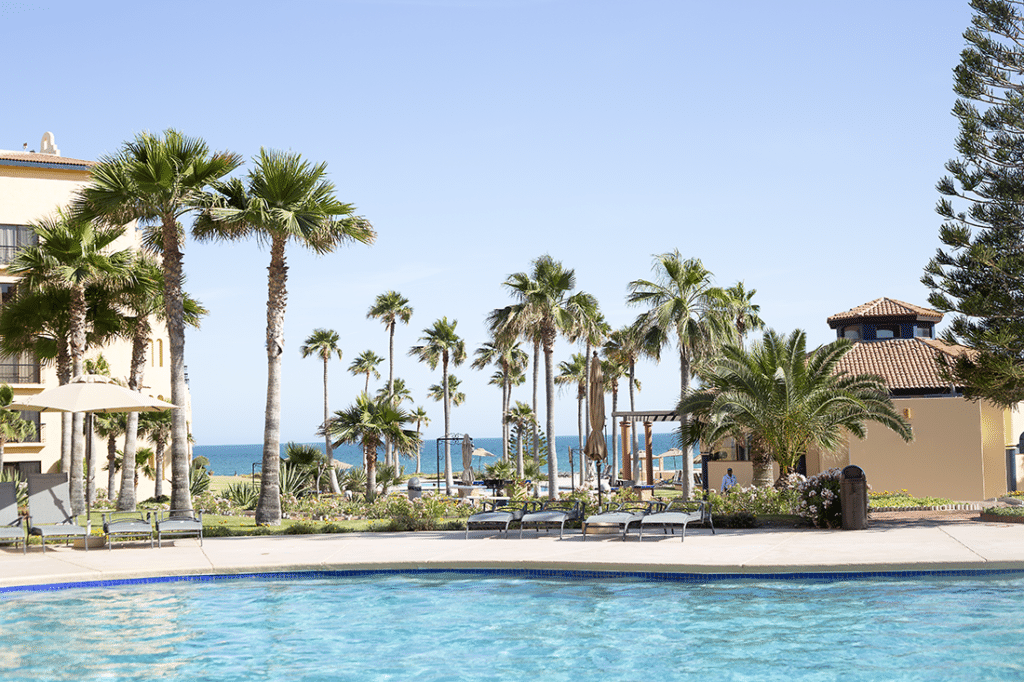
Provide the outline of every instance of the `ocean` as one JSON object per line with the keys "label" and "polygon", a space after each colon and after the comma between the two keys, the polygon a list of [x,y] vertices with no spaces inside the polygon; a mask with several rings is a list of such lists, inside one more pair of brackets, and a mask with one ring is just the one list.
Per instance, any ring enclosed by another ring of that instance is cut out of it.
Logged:
{"label": "ocean", "polygon": [[[210,461],[209,468],[215,475],[247,475],[259,470],[262,459],[262,444],[242,445],[195,445],[192,452],[196,456],[204,456]],[[421,457],[421,471],[426,474],[437,474],[439,461],[442,472],[444,465],[444,445],[435,440],[425,440]],[[570,470],[568,452],[570,446],[576,452],[578,448],[578,436],[557,436],[556,443],[560,472],[568,474]],[[333,450],[334,459],[356,466],[362,466],[362,453],[359,446],[345,445]],[[663,453],[677,446],[675,435],[670,433],[652,434],[653,451],[657,454]],[[501,451],[501,438],[475,438],[474,447],[484,449],[500,457]],[[453,441],[451,445],[453,465],[457,471],[461,471],[461,442]],[[488,464],[493,463],[493,458],[474,458],[473,470],[481,470]],[[402,464],[407,474],[415,470],[415,458],[402,458]],[[664,460],[664,468],[682,468],[681,456],[676,463],[669,459]],[[324,451],[324,442],[307,443]],[[642,432],[639,439],[639,449],[645,449]],[[282,443],[280,453],[284,456],[286,444]],[[611,442],[608,438],[608,446],[611,453]],[[577,468],[579,460],[577,455],[576,462]]]}

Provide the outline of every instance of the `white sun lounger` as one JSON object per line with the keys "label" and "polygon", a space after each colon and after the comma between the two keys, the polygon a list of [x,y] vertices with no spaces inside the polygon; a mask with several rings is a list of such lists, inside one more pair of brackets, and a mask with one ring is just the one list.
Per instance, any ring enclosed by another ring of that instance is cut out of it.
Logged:
{"label": "white sun lounger", "polygon": [[123,541],[131,538],[150,539],[151,549],[154,545],[151,516],[150,512],[116,512],[102,515],[104,532],[107,537],[108,551],[116,537]]}
{"label": "white sun lounger", "polygon": [[16,484],[12,481],[0,482],[0,542],[15,543],[21,542],[23,549],[23,554],[27,552],[27,538],[24,517],[18,513]]}
{"label": "white sun lounger", "polygon": [[690,523],[697,523],[706,521],[710,526],[713,534],[715,534],[710,509],[705,502],[686,501],[678,497],[663,511],[650,514],[641,519],[639,539],[642,541],[644,530],[660,526],[666,534],[670,529],[673,535],[676,528],[682,528],[681,541],[685,541],[686,526]]}
{"label": "white sun lounger", "polygon": [[555,527],[559,527],[559,538],[563,538],[564,526],[567,521],[577,520],[583,518],[584,506],[580,501],[546,502],[539,511],[525,513],[520,522],[520,539],[524,528],[528,526],[534,527],[538,532],[542,528],[548,530]]}
{"label": "white sun lounger", "polygon": [[90,528],[79,526],[71,509],[68,479],[65,473],[52,474],[29,474],[28,479],[29,507],[30,513],[29,533],[40,537],[44,553],[46,538],[64,538],[68,543],[72,539],[81,537],[87,552]]}
{"label": "white sun lounger", "polygon": [[157,538],[157,546],[162,548],[162,539],[166,536],[171,537],[194,536],[198,538],[201,547],[203,543],[203,532],[202,511],[196,512],[192,510],[173,510],[159,511],[155,523]]}
{"label": "white sun lounger", "polygon": [[629,502],[620,505],[616,508],[589,517],[582,523],[583,537],[585,541],[589,531],[591,534],[595,528],[606,531],[611,530],[616,533],[621,530],[623,542],[631,526],[638,524],[646,516],[663,508],[663,502]]}
{"label": "white sun lounger", "polygon": [[520,503],[503,500],[486,503],[490,508],[470,516],[466,522],[466,538],[468,539],[470,530],[498,530],[507,536],[509,526],[512,522],[521,520],[526,513],[536,507],[538,503],[530,501]]}

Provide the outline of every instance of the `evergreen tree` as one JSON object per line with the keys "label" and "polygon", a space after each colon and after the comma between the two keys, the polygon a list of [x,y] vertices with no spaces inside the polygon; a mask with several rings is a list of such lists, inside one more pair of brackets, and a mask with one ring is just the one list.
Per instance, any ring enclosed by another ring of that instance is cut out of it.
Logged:
{"label": "evergreen tree", "polygon": [[964,396],[1010,406],[1024,399],[1024,19],[1021,2],[1004,0],[972,0],[973,22],[964,34],[967,45],[956,68],[954,89],[959,97],[952,111],[961,124],[956,144],[957,157],[945,164],[949,174],[936,184],[941,197],[936,210],[944,219],[939,234],[942,245],[926,268],[922,282],[932,290],[928,303],[942,312],[955,313],[944,340],[965,345],[973,349],[943,367],[949,381],[964,388]]}

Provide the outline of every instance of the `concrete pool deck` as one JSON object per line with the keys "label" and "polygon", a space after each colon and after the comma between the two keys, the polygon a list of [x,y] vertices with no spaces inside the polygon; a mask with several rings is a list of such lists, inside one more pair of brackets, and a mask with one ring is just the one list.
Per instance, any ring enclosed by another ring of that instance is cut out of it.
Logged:
{"label": "concrete pool deck", "polygon": [[116,543],[111,551],[105,547],[85,549],[49,544],[45,555],[37,544],[29,547],[28,555],[7,546],[0,550],[0,588],[7,587],[171,576],[352,569],[393,569],[500,568],[677,573],[769,573],[982,570],[1005,569],[1024,570],[1024,524],[960,521],[908,524],[875,523],[861,531],[798,529],[719,529],[716,535],[703,528],[689,529],[684,543],[675,535],[648,534],[641,543],[634,534],[625,543],[612,536],[589,536],[585,542],[579,531],[568,532],[561,541],[556,534],[527,532],[521,540],[514,530],[507,539],[492,531],[454,532],[383,533],[207,538],[201,547],[195,539],[166,540],[163,548],[151,548],[147,542]]}

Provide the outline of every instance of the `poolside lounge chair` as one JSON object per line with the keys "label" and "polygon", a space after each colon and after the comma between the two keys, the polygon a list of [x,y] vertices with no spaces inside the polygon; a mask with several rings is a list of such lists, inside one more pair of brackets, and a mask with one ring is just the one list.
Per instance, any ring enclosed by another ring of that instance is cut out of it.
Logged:
{"label": "poolside lounge chair", "polygon": [[509,526],[511,522],[521,520],[526,513],[535,510],[540,504],[533,501],[521,502],[512,502],[505,500],[497,500],[490,502],[485,502],[485,511],[471,515],[466,522],[466,538],[468,539],[470,529],[483,530],[496,529],[503,532],[507,536]]}
{"label": "poolside lounge chair", "polygon": [[23,547],[23,554],[27,552],[27,538],[24,517],[18,513],[16,484],[12,481],[0,482],[0,542],[21,543]]}
{"label": "poolside lounge chair", "polygon": [[28,479],[29,507],[30,514],[29,529],[30,534],[40,536],[44,554],[46,538],[63,538],[68,542],[75,538],[82,538],[84,547],[88,551],[88,538],[91,528],[78,525],[75,517],[71,509],[68,479],[65,473],[29,474]]}
{"label": "poolside lounge chair", "polygon": [[151,549],[154,545],[153,538],[153,529],[150,512],[116,512],[102,515],[104,533],[107,538],[108,551],[116,537],[125,540],[131,538],[150,539]]}
{"label": "poolside lounge chair", "polygon": [[534,527],[538,532],[542,528],[548,530],[555,527],[559,527],[559,539],[563,537],[564,526],[567,521],[579,520],[583,517],[584,507],[582,501],[552,501],[545,503],[539,510],[525,513],[520,522],[520,539],[524,528],[528,526]]}
{"label": "poolside lounge chair", "polygon": [[713,534],[715,534],[710,508],[705,501],[691,501],[675,498],[664,511],[650,514],[641,519],[639,540],[642,541],[644,530],[661,527],[666,534],[670,529],[673,535],[676,528],[682,528],[681,541],[685,541],[685,536],[687,524],[705,522],[709,524]]}
{"label": "poolside lounge chair", "polygon": [[158,513],[155,523],[157,538],[157,546],[162,548],[162,540],[164,536],[193,536],[198,537],[201,547],[203,543],[203,534],[202,511],[196,512],[192,510],[165,510]]}
{"label": "poolside lounge chair", "polygon": [[647,515],[661,510],[665,505],[660,502],[652,501],[650,502],[627,502],[607,511],[587,517],[582,526],[584,541],[586,539],[588,532],[593,533],[595,528],[606,532],[610,530],[617,532],[621,529],[623,542],[631,526],[638,524]]}

